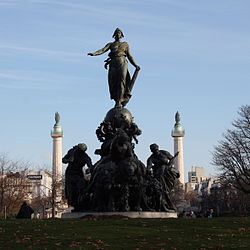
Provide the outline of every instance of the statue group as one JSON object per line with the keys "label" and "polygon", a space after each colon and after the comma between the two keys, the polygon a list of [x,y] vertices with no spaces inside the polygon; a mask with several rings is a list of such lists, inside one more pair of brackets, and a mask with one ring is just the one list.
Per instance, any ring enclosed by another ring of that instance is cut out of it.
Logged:
{"label": "statue group", "polygon": [[[110,94],[110,98],[115,101],[115,107],[108,111],[103,121],[96,130],[96,136],[101,143],[101,147],[95,150],[95,153],[101,157],[94,165],[86,152],[87,148],[86,144],[81,143],[71,148],[63,158],[63,163],[68,164],[65,175],[65,193],[68,204],[74,207],[74,211],[117,211],[121,212],[134,211],[161,211],[166,212],[175,210],[175,207],[171,200],[170,194],[174,186],[179,175],[178,171],[173,167],[174,160],[177,154],[173,156],[168,152],[164,150],[160,150],[157,144],[150,145],[150,149],[152,153],[148,158],[146,166],[138,158],[134,151],[135,145],[139,142],[137,138],[142,132],[133,120],[132,115],[129,110],[124,107],[130,100],[133,86],[140,68],[135,62],[129,51],[128,43],[120,41],[124,36],[122,31],[117,28],[113,34],[114,42],[110,42],[103,48],[93,53],[87,55],[94,56],[102,54],[110,50],[110,52],[104,66],[108,71],[108,81]],[[127,59],[135,67],[135,71],[131,79],[128,69]],[[83,168],[85,165],[86,171],[91,178],[84,177]]]}

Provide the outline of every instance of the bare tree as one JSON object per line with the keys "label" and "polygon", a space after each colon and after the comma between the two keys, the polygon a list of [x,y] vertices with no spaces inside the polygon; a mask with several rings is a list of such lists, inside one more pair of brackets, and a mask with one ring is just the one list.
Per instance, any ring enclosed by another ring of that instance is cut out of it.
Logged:
{"label": "bare tree", "polygon": [[170,193],[170,199],[177,208],[179,205],[183,205],[184,198],[185,194],[184,193],[183,184],[178,180],[177,180],[174,186],[172,191]]}
{"label": "bare tree", "polygon": [[200,200],[199,196],[196,192],[192,191],[190,191],[185,194],[185,199],[187,202],[191,207],[195,207],[199,208],[200,206]]}
{"label": "bare tree", "polygon": [[0,157],[0,212],[3,216],[6,210],[8,214],[13,214],[17,212],[21,203],[22,203],[27,196],[28,192],[29,192],[28,188],[27,179],[24,175],[21,174],[21,171],[27,169],[27,165],[19,161],[13,161],[9,160],[6,154],[1,154]]}
{"label": "bare tree", "polygon": [[249,215],[250,203],[250,194],[247,194],[238,189],[237,189],[230,183],[220,181],[217,185],[211,188],[211,194],[206,197],[202,197],[203,199],[202,203],[204,212],[206,208],[213,208],[216,213],[218,216],[222,215],[226,215],[235,216],[242,215],[246,216]]}
{"label": "bare tree", "polygon": [[224,135],[223,133],[223,138],[214,149],[212,163],[217,166],[220,171],[220,178],[225,181],[229,182],[236,188],[247,194],[250,193],[250,105],[240,107],[238,112],[239,118],[232,122],[233,129],[228,129]]}

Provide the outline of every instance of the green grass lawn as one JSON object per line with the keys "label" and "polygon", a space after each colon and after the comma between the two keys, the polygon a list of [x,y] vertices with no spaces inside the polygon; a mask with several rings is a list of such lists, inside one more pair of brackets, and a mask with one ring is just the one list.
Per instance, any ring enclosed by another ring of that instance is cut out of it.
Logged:
{"label": "green grass lawn", "polygon": [[165,249],[242,249],[250,249],[250,217],[243,217],[241,218],[224,218],[202,219],[187,219],[183,218],[177,219],[117,219],[111,218],[92,220],[94,219],[61,219],[31,220],[19,219],[5,220],[0,221],[0,249],[80,249]]}

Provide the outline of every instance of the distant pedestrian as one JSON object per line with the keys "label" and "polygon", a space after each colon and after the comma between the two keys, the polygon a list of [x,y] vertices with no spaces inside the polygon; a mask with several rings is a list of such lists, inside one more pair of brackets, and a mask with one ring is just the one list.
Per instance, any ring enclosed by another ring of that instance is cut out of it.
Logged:
{"label": "distant pedestrian", "polygon": [[208,209],[205,214],[205,218],[213,218],[213,209]]}
{"label": "distant pedestrian", "polygon": [[194,212],[195,211],[190,211],[190,217],[192,218],[196,218],[196,216]]}
{"label": "distant pedestrian", "polygon": [[20,208],[20,209],[16,217],[17,218],[26,218],[31,219],[31,216],[34,212],[34,210],[24,201]]}
{"label": "distant pedestrian", "polygon": [[210,209],[209,212],[208,218],[213,218],[213,209]]}

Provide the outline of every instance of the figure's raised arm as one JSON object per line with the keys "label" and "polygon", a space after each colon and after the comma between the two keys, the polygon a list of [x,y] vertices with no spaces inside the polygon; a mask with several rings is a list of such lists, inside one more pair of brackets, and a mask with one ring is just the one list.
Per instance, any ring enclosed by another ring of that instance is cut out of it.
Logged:
{"label": "figure's raised arm", "polygon": [[150,170],[153,166],[152,156],[150,156],[147,160],[147,166],[146,167],[147,171],[151,171]]}
{"label": "figure's raised arm", "polygon": [[93,56],[101,55],[102,54],[106,52],[110,49],[110,43],[109,43],[107,44],[106,44],[104,48],[101,49],[96,51],[97,52],[92,53],[88,53],[88,55]]}
{"label": "figure's raised arm", "polygon": [[131,54],[130,55],[129,47],[128,45],[127,50],[127,57],[130,63],[131,63],[139,72],[140,68],[135,62]]}

